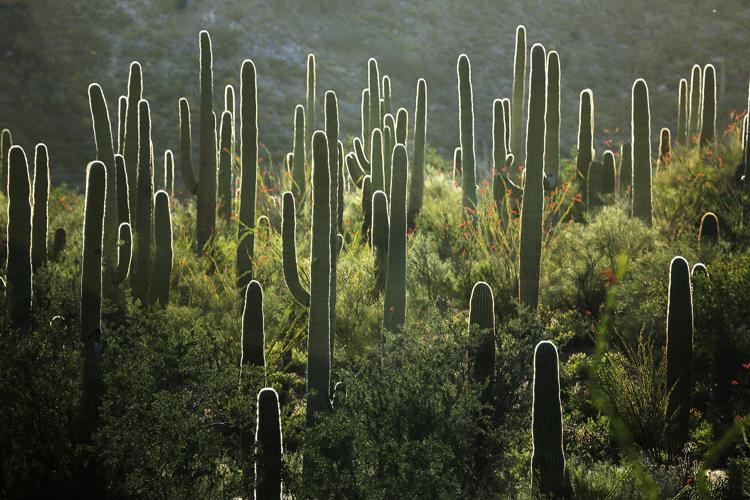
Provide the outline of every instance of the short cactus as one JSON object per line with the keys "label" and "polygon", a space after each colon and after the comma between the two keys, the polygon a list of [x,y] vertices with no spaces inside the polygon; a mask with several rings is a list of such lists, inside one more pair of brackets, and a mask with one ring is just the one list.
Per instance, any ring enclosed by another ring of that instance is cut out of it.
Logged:
{"label": "short cactus", "polygon": [[651,148],[651,130],[649,96],[647,84],[643,79],[639,79],[634,82],[632,89],[632,137],[631,141],[632,147],[633,170],[632,177],[632,216],[642,220],[649,228],[652,223],[651,167],[652,163]]}
{"label": "short cactus", "polygon": [[[130,269],[132,254],[132,233],[130,223],[124,222],[119,225],[118,232],[119,239],[118,244],[118,260],[113,279],[114,283],[118,285],[122,283],[127,279]],[[55,245],[57,244],[57,232],[56,234]]]}
{"label": "short cactus", "polygon": [[241,366],[253,366],[261,368],[265,368],[265,342],[264,323],[263,300],[263,291],[262,287],[258,281],[252,280],[246,288],[244,302],[244,306],[242,316],[242,332],[241,343],[242,349],[241,362]]}
{"label": "short cactus", "polygon": [[396,117],[395,142],[396,144],[400,144],[407,145],[408,133],[408,111],[404,108],[399,108]]}
{"label": "short cactus", "polygon": [[173,238],[169,195],[162,190],[157,192],[154,198],[154,253],[150,287],[151,304],[159,304],[165,307],[169,302],[169,290],[173,259],[173,251],[172,242]]}
{"label": "short cactus", "polygon": [[611,150],[606,150],[604,153],[602,158],[603,164],[601,191],[601,195],[606,196],[613,195],[616,191],[616,164],[614,154]]}
{"label": "short cactus", "polygon": [[694,140],[700,132],[701,128],[702,84],[703,74],[701,66],[693,65],[691,72],[691,77],[689,99],[688,140]]}
{"label": "short cactus", "polygon": [[454,150],[453,159],[453,164],[452,162],[453,167],[452,172],[453,179],[457,182],[458,177],[462,175],[462,171],[461,158],[462,156],[460,147],[456,147]]}
{"label": "short cactus", "polygon": [[221,118],[220,133],[218,181],[218,212],[220,217],[224,219],[227,223],[230,221],[232,213],[232,164],[233,160],[232,145],[232,127],[233,119],[230,111],[224,111]]}
{"label": "short cactus", "polygon": [[7,185],[8,200],[7,209],[7,242],[6,293],[10,300],[12,316],[16,324],[24,327],[29,325],[32,301],[32,271],[31,250],[32,228],[32,208],[30,200],[31,189],[29,179],[28,164],[25,152],[20,146],[13,146],[8,150]]}
{"label": "short cactus", "polygon": [[274,389],[266,387],[259,392],[257,400],[257,423],[255,435],[256,460],[255,467],[255,498],[260,500],[269,499],[279,499],[283,497],[282,474],[282,466],[283,448],[278,394]]}
{"label": "short cactus", "polygon": [[705,247],[710,247],[718,243],[720,236],[719,224],[718,217],[712,212],[706,212],[701,218],[698,238],[699,250],[705,250]]}
{"label": "short cactus", "polygon": [[658,166],[665,167],[671,163],[671,134],[669,128],[662,128],[660,132],[659,151]]}
{"label": "short cactus", "polygon": [[463,217],[466,218],[467,214],[475,211],[477,202],[475,162],[473,94],[472,88],[470,63],[467,55],[462,54],[458,59],[457,67],[459,100],[460,146],[462,152],[461,156],[462,172],[462,187],[463,191],[462,200]]}
{"label": "short cactus", "polygon": [[33,191],[32,241],[31,244],[32,267],[35,272],[42,267],[47,260],[48,202],[50,184],[48,151],[46,145],[39,143],[35,149]]}
{"label": "short cactus", "polygon": [[426,112],[427,108],[426,99],[426,83],[424,79],[419,79],[417,83],[417,91],[415,112],[414,141],[414,147],[411,176],[410,175],[407,217],[407,225],[409,229],[414,230],[416,226],[416,221],[417,217],[421,211],[423,203],[424,185],[424,163],[426,135]]}
{"label": "short cactus", "polygon": [[699,143],[701,147],[709,146],[713,144],[716,136],[716,115],[717,111],[716,92],[716,77],[714,65],[708,64],[703,68],[703,81],[701,114],[701,123]]}
{"label": "short cactus", "polygon": [[687,80],[683,78],[679,80],[678,101],[678,122],[677,143],[682,146],[686,146],[688,142],[688,125],[689,115],[688,86]]}
{"label": "short cactus", "polygon": [[393,153],[393,170],[391,188],[388,246],[388,259],[385,286],[383,327],[388,330],[397,331],[403,327],[406,314],[406,280],[407,270],[406,247],[406,191],[408,164],[406,148],[403,144],[397,144]]}
{"label": "short cactus", "polygon": [[470,301],[469,321],[470,327],[475,327],[480,338],[472,357],[472,372],[475,382],[488,385],[483,394],[483,403],[491,404],[492,390],[495,368],[495,326],[494,299],[492,290],[488,284],[480,281],[475,284],[472,290]]}

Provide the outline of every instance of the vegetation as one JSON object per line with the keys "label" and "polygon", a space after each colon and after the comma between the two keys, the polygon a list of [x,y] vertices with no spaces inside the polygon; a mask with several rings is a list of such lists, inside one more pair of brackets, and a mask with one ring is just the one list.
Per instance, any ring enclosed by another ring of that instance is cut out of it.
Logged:
{"label": "vegetation", "polygon": [[[226,91],[223,112],[214,108],[211,42],[207,32],[200,33],[199,179],[193,173],[189,100],[179,100],[180,168],[189,197],[174,196],[168,160],[161,175],[154,162],[151,113],[137,63],[131,65],[128,98],[118,100],[118,153],[101,86],[88,87],[97,148],[83,195],[67,186],[47,187],[56,174],[43,144],[36,149],[33,190],[25,152],[4,133],[1,151],[8,192],[0,196],[5,272],[0,307],[0,495],[12,498],[220,498],[428,498],[738,498],[750,495],[750,215],[748,129],[734,112],[725,131],[716,130],[716,74],[710,65],[680,89],[676,119],[688,136],[672,145],[670,133],[662,134],[662,160],[655,171],[648,86],[641,78],[632,85],[632,132],[619,157],[609,149],[596,162],[593,93],[581,92],[579,150],[575,158],[559,157],[559,110],[548,108],[550,91],[559,95],[560,66],[557,54],[535,43],[528,54],[530,72],[525,89],[526,29],[518,27],[514,100],[498,99],[492,103],[493,172],[483,173],[476,167],[472,72],[466,54],[457,60],[460,144],[452,169],[431,147],[425,81],[419,79],[414,109],[392,109],[391,83],[374,58],[368,61],[359,137],[341,135],[337,94],[324,92],[322,130],[318,130],[315,57],[308,57],[306,106],[294,107],[291,156],[260,169],[258,78],[252,60],[242,62],[237,142],[233,92]],[[516,157],[525,159],[520,182],[513,182],[509,170]],[[704,106],[699,117],[690,106],[696,91]],[[47,227],[56,229],[47,257]],[[519,125],[518,101],[529,117]]]}

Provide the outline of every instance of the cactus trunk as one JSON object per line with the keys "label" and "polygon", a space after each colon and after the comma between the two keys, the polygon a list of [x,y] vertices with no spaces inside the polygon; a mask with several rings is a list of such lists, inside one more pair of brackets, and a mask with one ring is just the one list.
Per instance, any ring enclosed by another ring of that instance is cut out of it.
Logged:
{"label": "cactus trunk", "polygon": [[257,93],[256,67],[251,60],[245,60],[241,66],[240,111],[241,168],[237,258],[237,267],[236,271],[238,286],[241,290],[252,280],[252,273],[254,246],[255,206],[258,159]]}
{"label": "cactus trunk", "polygon": [[199,36],[200,46],[200,111],[199,134],[200,141],[199,156],[199,170],[197,196],[196,237],[197,250],[201,251],[214,232],[216,222],[217,166],[216,127],[213,102],[213,77],[211,40],[208,32],[202,31]]}
{"label": "cactus trunk", "polygon": [[523,25],[519,25],[516,30],[516,37],[514,59],[514,66],[512,90],[511,113],[510,134],[511,152],[518,156],[518,160],[522,165],[524,161],[522,154],[524,147],[524,139],[523,126],[525,87],[527,53],[526,30]]}
{"label": "cactus trunk", "polygon": [[173,251],[172,242],[173,238],[169,195],[163,190],[156,193],[154,204],[154,247],[155,247],[150,291],[151,303],[166,306],[169,302],[169,290],[173,259]]}
{"label": "cactus trunk", "polygon": [[32,255],[32,267],[35,272],[42,267],[47,260],[48,216],[48,201],[50,184],[48,151],[46,145],[42,144],[37,144],[35,151],[34,167],[33,196],[32,237],[31,247]]}
{"label": "cactus trunk", "polygon": [[16,324],[23,329],[29,326],[32,300],[32,269],[31,252],[32,224],[32,207],[30,201],[30,185],[27,159],[24,150],[19,146],[13,146],[8,150],[7,185],[8,198],[7,211],[7,256],[6,279],[7,292],[11,305],[11,316]]}
{"label": "cactus trunk", "polygon": [[648,88],[644,80],[639,79],[634,82],[632,90],[632,156],[633,162],[632,185],[632,216],[642,220],[650,228],[652,221],[651,166],[652,162],[651,149],[651,132],[649,98]]}
{"label": "cactus trunk", "polygon": [[279,403],[278,395],[274,389],[266,387],[259,392],[257,400],[257,420],[255,445],[257,458],[255,469],[256,482],[255,489],[255,498],[259,500],[272,499],[279,499],[283,498],[282,475],[282,462],[283,450]]}
{"label": "cactus trunk", "polygon": [[232,148],[232,116],[230,111],[223,111],[220,128],[220,138],[218,184],[219,214],[228,224],[231,218],[232,210],[232,163],[233,159]]}
{"label": "cactus trunk", "polygon": [[463,192],[462,199],[463,217],[465,218],[476,209],[477,200],[476,187],[474,136],[474,122],[473,97],[470,62],[467,55],[463,54],[459,57],[457,66],[459,98],[460,146],[462,153],[461,157],[462,169],[462,182]]}
{"label": "cactus trunk", "polygon": [[393,171],[391,187],[390,214],[388,240],[388,258],[385,285],[383,327],[388,330],[395,331],[403,328],[406,315],[406,280],[407,270],[406,247],[406,191],[408,164],[407,153],[404,145],[398,144],[395,148],[393,154]]}
{"label": "cactus trunk", "polygon": [[150,109],[147,101],[141,100],[139,104],[139,144],[144,145],[139,151],[137,177],[137,200],[134,219],[135,247],[133,266],[131,274],[131,284],[133,297],[141,301],[142,306],[147,304],[151,269],[152,251],[153,209],[153,182],[151,145],[151,130]]}
{"label": "cactus trunk", "polygon": [[414,147],[411,178],[410,176],[407,218],[407,227],[413,231],[416,227],[416,220],[423,206],[424,184],[424,163],[426,136],[426,84],[425,80],[420,78],[417,84],[417,91],[415,112]]}

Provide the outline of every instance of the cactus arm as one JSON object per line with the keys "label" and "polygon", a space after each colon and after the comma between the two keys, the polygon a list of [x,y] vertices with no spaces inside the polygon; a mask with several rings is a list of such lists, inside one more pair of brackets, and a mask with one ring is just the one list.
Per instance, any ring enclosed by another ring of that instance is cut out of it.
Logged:
{"label": "cactus arm", "polygon": [[400,108],[397,112],[396,118],[395,141],[398,145],[399,144],[407,145],[408,135],[408,111],[404,108]]}
{"label": "cactus arm", "polygon": [[207,31],[201,31],[199,36],[200,52],[200,93],[199,138],[199,173],[196,210],[196,239],[197,249],[202,249],[213,233],[216,225],[217,165],[216,122],[213,103],[213,61],[211,40]]}
{"label": "cactus arm", "polygon": [[285,281],[294,299],[302,305],[306,306],[310,306],[310,295],[308,291],[304,289],[300,282],[296,251],[296,216],[295,199],[293,193],[287,191],[283,195],[282,218],[282,264]]}
{"label": "cactus arm", "polygon": [[32,240],[31,244],[32,258],[32,269],[35,271],[42,267],[47,260],[48,206],[48,198],[50,185],[48,151],[46,145],[39,143],[35,149],[33,191]]}
{"label": "cactus arm", "polygon": [[410,178],[409,187],[407,218],[407,225],[409,229],[414,230],[416,226],[416,219],[422,209],[424,190],[424,161],[426,137],[426,83],[424,79],[419,79],[417,85],[417,92],[415,110],[414,147],[412,167],[412,173]]}
{"label": "cactus arm", "polygon": [[679,145],[686,146],[688,142],[688,116],[689,112],[688,95],[688,82],[685,78],[679,80],[678,99],[678,124],[677,141]]}
{"label": "cactus arm", "polygon": [[195,178],[192,163],[192,140],[191,127],[190,108],[187,99],[183,97],[179,101],[180,135],[180,168],[184,184],[187,190],[191,194],[197,194],[198,184]]}
{"label": "cactus arm", "polygon": [[547,94],[546,117],[545,152],[545,174],[551,178],[555,186],[559,178],[560,148],[560,65],[559,56],[556,51],[552,50],[547,54]]}
{"label": "cactus arm", "polygon": [[118,285],[122,283],[127,279],[130,269],[132,254],[132,233],[130,223],[124,222],[120,224],[118,231],[119,235],[118,250],[118,259],[117,266],[114,273],[113,282]]}
{"label": "cactus arm", "polygon": [[[364,147],[362,141],[358,138],[354,138],[353,143],[355,153],[357,161],[359,165],[360,170],[368,174],[371,172],[371,164],[364,152]],[[370,142],[369,138],[367,142]]]}
{"label": "cactus arm", "polygon": [[117,185],[118,223],[122,223],[125,222],[130,223],[131,217],[130,213],[128,176],[127,172],[126,163],[123,156],[120,153],[115,156],[115,174]]}
{"label": "cactus arm", "polygon": [[306,177],[305,168],[306,146],[305,137],[306,133],[305,122],[305,110],[303,106],[297,105],[295,109],[294,120],[294,137],[293,154],[291,167],[292,185],[292,192],[300,201],[304,200],[306,189]]}
{"label": "cactus arm", "polygon": [[[311,143],[312,136],[316,126],[316,60],[314,54],[308,54],[307,59],[306,94],[305,119],[305,139],[304,143],[307,145]],[[310,159],[311,151],[307,151],[306,159]]]}
{"label": "cactus arm", "polygon": [[388,198],[384,191],[380,190],[375,190],[373,184],[372,206],[371,210],[372,218],[371,228],[372,246],[375,252],[375,276],[376,290],[383,291],[385,287],[388,256],[389,223],[388,204]]}
{"label": "cactus arm", "polygon": [[714,66],[708,63],[703,70],[702,113],[701,120],[700,137],[699,139],[701,147],[709,146],[714,143],[716,135],[716,108],[717,104],[716,97],[716,75]]}
{"label": "cactus arm", "polygon": [[230,220],[232,212],[232,119],[232,115],[230,111],[224,111],[221,118],[220,133],[219,163],[218,178],[219,215],[226,221]]}
{"label": "cactus arm", "polygon": [[365,177],[369,175],[368,172],[363,169],[360,164],[355,153],[348,153],[345,160],[346,162],[347,170],[352,181],[357,187],[361,189],[363,185],[363,181]]}
{"label": "cactus arm", "polygon": [[526,65],[527,55],[526,29],[523,25],[519,25],[516,30],[516,40],[514,58],[514,68],[512,88],[512,101],[510,107],[511,116],[510,127],[510,150],[519,156],[521,163],[523,160],[519,155],[523,152],[524,147],[523,120],[523,113],[525,90]]}
{"label": "cactus arm", "polygon": [[153,169],[151,147],[151,131],[150,109],[147,100],[140,100],[139,105],[139,143],[145,146],[139,149],[137,180],[137,187],[135,212],[133,230],[135,238],[135,248],[132,271],[130,277],[133,297],[140,300],[143,306],[148,305],[148,291],[150,283],[153,221]]}

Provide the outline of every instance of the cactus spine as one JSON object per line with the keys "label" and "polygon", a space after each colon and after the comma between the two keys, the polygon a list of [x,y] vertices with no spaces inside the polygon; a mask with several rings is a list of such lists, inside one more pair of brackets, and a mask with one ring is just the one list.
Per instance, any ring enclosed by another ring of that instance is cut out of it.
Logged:
{"label": "cactus spine", "polygon": [[544,176],[545,116],[545,97],[546,87],[545,64],[545,50],[541,44],[535,44],[531,51],[531,61],[529,95],[529,108],[526,144],[526,160],[525,181],[521,212],[519,294],[521,302],[532,309],[536,308],[538,301],[542,235],[542,215],[544,200],[543,180]]}
{"label": "cactus spine", "polygon": [[258,161],[257,91],[256,67],[251,60],[244,60],[241,69],[240,102],[241,173],[237,257],[237,273],[238,287],[242,290],[252,279],[252,270],[254,247],[255,205]]}
{"label": "cactus spine", "polygon": [[11,146],[8,152],[7,183],[8,202],[7,207],[7,234],[6,238],[8,251],[6,272],[7,286],[7,294],[10,299],[12,316],[16,325],[24,327],[29,324],[32,300],[32,273],[31,250],[32,226],[32,207],[30,201],[30,187],[27,158],[23,149],[19,146]]}
{"label": "cactus spine", "polygon": [[703,79],[701,128],[700,129],[700,143],[701,147],[712,145],[715,139],[716,133],[716,77],[714,65],[709,64],[704,67],[703,74]]}
{"label": "cactus spine", "polygon": [[372,219],[371,229],[372,239],[372,244],[375,254],[375,275],[376,291],[382,291],[385,289],[388,258],[389,223],[388,204],[388,198],[384,191],[380,190],[375,190],[372,196],[372,203],[371,207]]}
{"label": "cactus spine", "polygon": [[563,447],[562,411],[560,398],[559,363],[557,348],[552,342],[542,341],[537,344],[534,355],[533,393],[532,414],[532,430],[533,448],[531,464],[532,476],[532,488],[538,489],[540,493],[554,497],[563,496],[565,488],[565,459]]}
{"label": "cactus spine", "polygon": [[651,166],[652,161],[651,152],[651,133],[649,95],[646,82],[641,78],[634,82],[632,90],[632,121],[631,125],[632,135],[632,157],[633,161],[632,186],[632,215],[642,220],[649,228],[652,223]]}
{"label": "cactus spine", "polygon": [[150,290],[151,304],[167,305],[169,301],[169,287],[173,262],[172,227],[169,195],[162,190],[156,193],[154,200],[154,244],[155,248],[154,255]]}
{"label": "cactus spine", "polygon": [[490,404],[492,400],[492,384],[494,379],[495,363],[495,327],[494,298],[490,286],[485,282],[480,281],[475,284],[471,292],[469,318],[470,327],[475,327],[480,338],[472,358],[472,371],[475,382],[481,384],[488,384],[482,396],[483,403]]}
{"label": "cactus spine", "polygon": [[492,151],[493,156],[492,160],[493,168],[493,197],[498,215],[504,214],[506,208],[505,205],[506,185],[504,180],[505,174],[503,171],[506,165],[506,159],[508,155],[505,142],[505,131],[507,126],[503,110],[502,99],[495,99],[493,103],[492,142],[493,146]]}
{"label": "cactus spine", "polygon": [[12,137],[11,132],[7,129],[3,129],[0,135],[0,158],[2,178],[2,184],[1,188],[4,195],[8,196],[8,187],[9,155],[9,151],[12,145]]}
{"label": "cactus spine", "polygon": [[678,103],[678,126],[677,143],[681,146],[686,146],[688,142],[688,121],[689,117],[688,90],[688,82],[685,78],[679,80]]}
{"label": "cactus spine", "polygon": [[524,25],[519,25],[516,30],[516,38],[514,58],[514,68],[512,90],[510,136],[511,145],[510,150],[519,157],[519,162],[524,163],[520,154],[524,148],[523,119],[523,112],[525,92],[525,84],[527,52],[526,31]]}
{"label": "cactus spine", "polygon": [[424,189],[424,161],[426,137],[426,81],[420,78],[417,83],[417,90],[415,111],[414,146],[412,169],[409,186],[409,191],[407,217],[407,225],[409,229],[414,230],[416,226],[416,219],[422,209]]}
{"label": "cactus spine", "polygon": [[257,420],[255,444],[257,458],[255,466],[256,483],[255,488],[255,498],[260,500],[267,499],[279,499],[283,497],[282,476],[282,466],[283,448],[278,395],[274,389],[266,387],[259,392],[257,400]]}
{"label": "cactus spine", "polygon": [[[310,53],[307,57],[306,92],[305,121],[304,134],[305,132],[305,144],[311,144],[313,132],[316,124],[316,60],[314,54]],[[309,150],[306,157],[308,161],[311,154]],[[253,65],[253,72],[256,70]]]}
{"label": "cactus spine", "polygon": [[660,131],[659,150],[659,154],[658,165],[665,167],[671,162],[671,134],[669,128],[662,128]]}
{"label": "cactus spine", "polygon": [[398,144],[394,149],[392,162],[393,170],[391,185],[390,213],[388,243],[388,257],[384,301],[384,316],[383,325],[386,330],[397,331],[403,327],[406,314],[406,277],[407,271],[406,248],[406,191],[408,164],[406,148],[403,144]]}
{"label": "cactus spine", "polygon": [[546,116],[545,155],[545,174],[552,179],[554,185],[556,186],[559,180],[560,146],[560,65],[559,56],[556,51],[552,50],[547,55],[547,93]]}
{"label": "cactus spine", "polygon": [[306,135],[305,120],[305,108],[301,105],[297,105],[295,109],[294,120],[294,137],[292,169],[292,194],[303,203],[306,192],[306,180],[305,167],[306,149],[305,145],[310,143],[305,140]]}
{"label": "cactus spine", "polygon": [[594,110],[593,95],[591,89],[585,89],[580,94],[579,117],[578,140],[578,153],[576,163],[576,171],[577,175],[585,185],[589,165],[594,159],[595,154],[593,142],[594,118]]}
{"label": "cactus spine", "polygon": [[213,79],[211,39],[207,31],[201,31],[199,36],[200,50],[200,111],[199,134],[200,140],[199,157],[199,179],[197,191],[196,241],[198,250],[202,249],[214,231],[216,220],[217,169],[216,146],[216,127],[213,102]]}
{"label": "cactus spine", "polygon": [[129,180],[128,192],[130,197],[129,202],[129,207],[135,207],[136,186],[139,144],[138,140],[139,130],[139,120],[138,116],[139,104],[143,94],[143,85],[141,65],[137,62],[132,62],[130,66],[128,82],[127,105],[127,111],[125,119],[125,126],[124,145],[122,152],[126,164],[127,176]]}
{"label": "cactus spine", "polygon": [[232,162],[233,158],[232,147],[232,115],[230,111],[224,111],[222,115],[220,129],[219,167],[218,180],[219,215],[228,223],[230,220],[232,212]]}
{"label": "cactus spine", "polygon": [[700,115],[702,104],[702,93],[701,89],[702,81],[702,70],[700,66],[694,65],[691,71],[690,96],[689,107],[688,134],[688,139],[692,140],[699,134],[701,127]]}
{"label": "cactus spine", "polygon": [[139,147],[137,178],[137,203],[135,207],[134,229],[135,237],[135,251],[131,279],[131,284],[133,297],[140,300],[143,305],[147,305],[151,267],[151,263],[153,219],[153,181],[151,143],[151,130],[150,109],[147,101],[141,100],[138,107],[139,111]]}
{"label": "cactus spine", "polygon": [[694,330],[690,270],[687,261],[682,257],[678,256],[673,258],[670,265],[669,298],[667,316],[666,349],[667,362],[666,364],[667,388],[671,390],[667,408],[667,416],[676,415],[676,428],[672,437],[673,452],[679,452],[687,439],[689,419],[693,386],[693,336]]}
{"label": "cactus spine", "polygon": [[35,271],[41,268],[47,260],[48,207],[48,198],[50,185],[48,151],[46,145],[40,143],[35,147],[33,194],[32,239],[31,243],[32,269]]}
{"label": "cactus spine", "polygon": [[463,217],[466,218],[467,212],[475,211],[477,202],[475,163],[473,97],[470,62],[467,55],[463,54],[459,57],[457,65],[459,98],[460,145],[462,153],[461,158],[463,176],[462,180],[463,194],[462,199]]}

